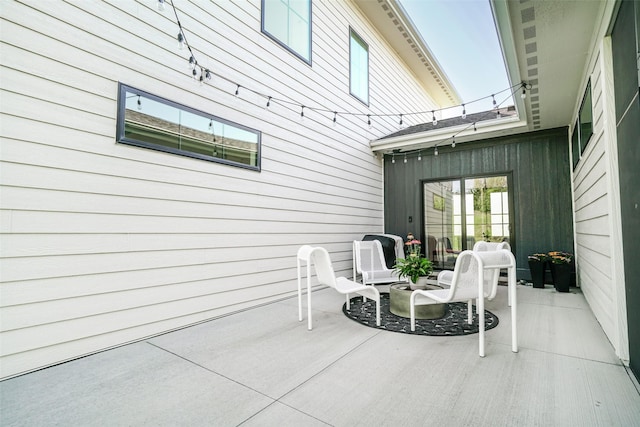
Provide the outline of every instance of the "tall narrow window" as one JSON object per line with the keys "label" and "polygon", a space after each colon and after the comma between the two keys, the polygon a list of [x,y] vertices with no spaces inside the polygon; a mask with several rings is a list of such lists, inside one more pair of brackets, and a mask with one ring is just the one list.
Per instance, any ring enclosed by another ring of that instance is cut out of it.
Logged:
{"label": "tall narrow window", "polygon": [[311,64],[311,0],[262,0],[262,32],[309,64]]}
{"label": "tall narrow window", "polygon": [[358,99],[367,105],[369,104],[369,64],[368,45],[350,28],[350,93]]}

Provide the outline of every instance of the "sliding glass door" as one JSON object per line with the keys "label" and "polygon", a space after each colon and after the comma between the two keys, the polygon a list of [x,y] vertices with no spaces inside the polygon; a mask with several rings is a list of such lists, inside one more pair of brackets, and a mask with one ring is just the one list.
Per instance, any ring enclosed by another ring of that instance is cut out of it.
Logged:
{"label": "sliding glass door", "polygon": [[509,241],[510,237],[511,223],[509,204],[508,177],[503,175],[500,176],[488,176],[439,181],[423,182],[423,238],[425,254],[432,262],[436,269],[452,269],[458,254],[464,249],[472,249],[475,242],[480,240],[496,242]]}

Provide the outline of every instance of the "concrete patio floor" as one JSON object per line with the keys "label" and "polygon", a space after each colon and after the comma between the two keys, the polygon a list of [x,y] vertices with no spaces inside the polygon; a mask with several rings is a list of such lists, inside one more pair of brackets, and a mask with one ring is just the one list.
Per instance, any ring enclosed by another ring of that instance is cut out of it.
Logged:
{"label": "concrete patio floor", "polygon": [[640,426],[640,394],[635,383],[617,357],[579,290],[572,288],[569,294],[556,293],[550,286],[541,290],[518,284],[518,311],[519,353],[511,352],[510,316],[506,301],[507,287],[500,287],[497,299],[487,303],[487,308],[500,318],[500,325],[486,333],[486,357],[478,358],[478,335],[451,337],[425,337],[378,330],[358,324],[342,315],[343,297],[329,288],[313,292],[314,328],[311,332],[297,318],[297,301],[294,297],[0,382],[0,426],[179,425],[252,426]]}

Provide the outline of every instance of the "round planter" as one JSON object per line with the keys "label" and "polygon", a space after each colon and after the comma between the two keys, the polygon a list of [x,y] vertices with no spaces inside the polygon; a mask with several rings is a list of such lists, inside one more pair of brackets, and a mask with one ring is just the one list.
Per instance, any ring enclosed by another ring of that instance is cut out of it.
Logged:
{"label": "round planter", "polygon": [[413,281],[409,280],[409,286],[411,290],[422,289],[427,289],[427,285],[428,277],[426,276],[420,276],[415,284]]}
{"label": "round planter", "polygon": [[[410,317],[410,298],[412,291],[407,283],[396,283],[391,285],[389,289],[390,295],[390,312],[398,316],[408,318]],[[416,319],[437,319],[442,317],[445,315],[447,308],[447,304],[435,303],[437,304],[423,305],[419,305],[415,307],[415,313]],[[427,285],[427,288],[432,289],[442,289],[435,285]]]}

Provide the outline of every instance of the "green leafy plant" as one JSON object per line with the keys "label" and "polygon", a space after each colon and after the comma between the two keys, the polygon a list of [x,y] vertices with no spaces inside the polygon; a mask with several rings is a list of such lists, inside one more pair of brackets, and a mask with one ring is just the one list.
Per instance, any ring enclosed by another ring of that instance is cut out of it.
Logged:
{"label": "green leafy plant", "polygon": [[569,264],[571,263],[573,259],[573,255],[570,253],[558,251],[552,251],[548,253],[548,255],[551,263],[556,264]]}
{"label": "green leafy plant", "polygon": [[535,253],[533,254],[528,256],[528,260],[543,262],[545,262],[549,261],[551,257],[547,254],[545,253]]}
{"label": "green leafy plant", "polygon": [[428,276],[433,270],[433,266],[429,260],[421,256],[421,242],[414,238],[412,234],[407,235],[407,241],[405,244],[405,249],[406,257],[403,259],[398,259],[394,266],[394,270],[399,273],[399,277],[408,277],[413,283],[417,282],[420,276]]}

